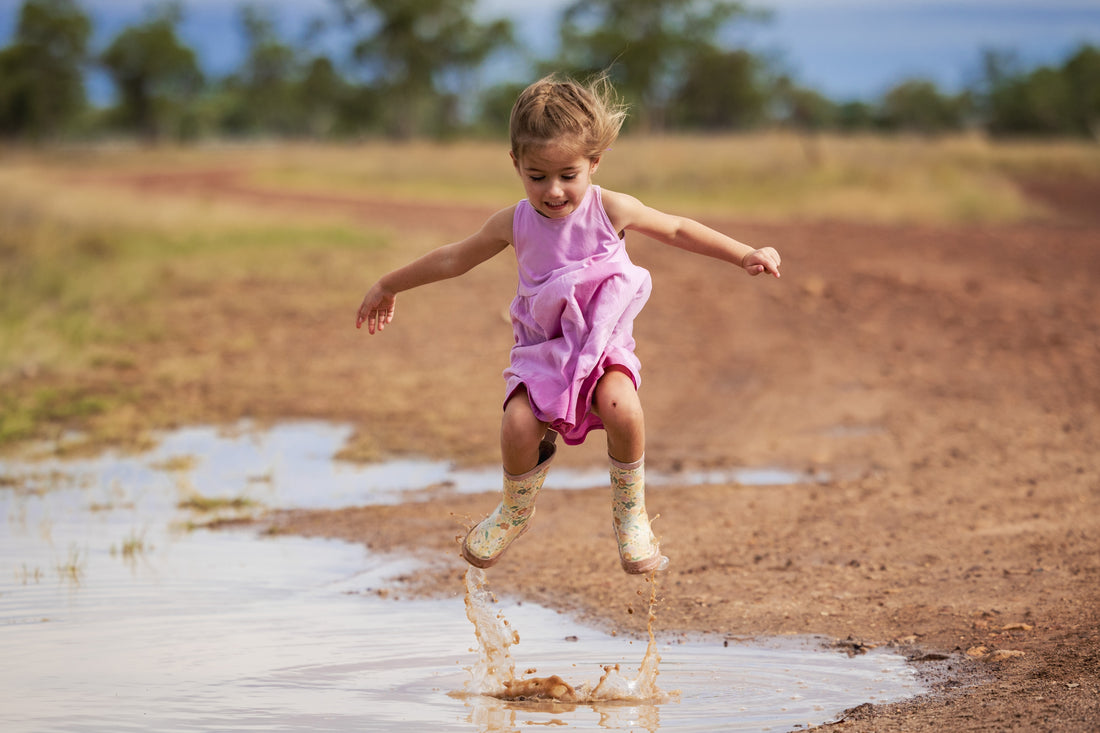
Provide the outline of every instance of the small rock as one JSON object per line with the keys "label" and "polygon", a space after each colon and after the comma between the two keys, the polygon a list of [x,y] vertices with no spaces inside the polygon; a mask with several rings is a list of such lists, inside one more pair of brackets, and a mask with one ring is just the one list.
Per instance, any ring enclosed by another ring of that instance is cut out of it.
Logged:
{"label": "small rock", "polygon": [[1018,650],[1001,649],[994,651],[990,656],[991,661],[1002,661],[1021,657],[1025,656],[1025,652]]}

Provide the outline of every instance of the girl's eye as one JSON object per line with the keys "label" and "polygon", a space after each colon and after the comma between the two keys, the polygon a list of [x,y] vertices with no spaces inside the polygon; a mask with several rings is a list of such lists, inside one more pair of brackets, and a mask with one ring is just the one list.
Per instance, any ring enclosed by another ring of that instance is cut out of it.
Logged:
{"label": "girl's eye", "polygon": [[532,175],[528,178],[533,181],[539,181],[543,180],[544,176],[540,176]]}
{"label": "girl's eye", "polygon": [[577,174],[567,174],[562,176],[564,180],[566,180],[571,181],[575,179]]}

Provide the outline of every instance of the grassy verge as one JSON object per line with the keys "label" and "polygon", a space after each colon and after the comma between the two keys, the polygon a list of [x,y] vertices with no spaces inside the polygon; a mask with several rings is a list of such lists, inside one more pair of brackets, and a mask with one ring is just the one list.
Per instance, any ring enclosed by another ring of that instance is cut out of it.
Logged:
{"label": "grassy verge", "polygon": [[[182,320],[197,311],[223,321],[236,289],[246,299],[249,287],[262,282],[269,291],[288,285],[307,288],[323,303],[323,281],[331,270],[385,243],[382,237],[344,220],[283,212],[260,212],[235,204],[186,195],[145,199],[139,193],[80,180],[96,168],[97,155],[62,165],[48,152],[38,157],[23,153],[0,172],[0,446],[41,438],[58,438],[74,427],[87,431],[86,441],[65,441],[72,450],[106,444],[144,446],[147,428],[174,424],[170,408],[158,409],[157,392],[175,389],[179,380],[209,367],[210,351],[218,352],[224,345],[196,343]],[[246,333],[237,332],[237,349],[256,344]],[[164,171],[166,163],[153,151],[146,163]],[[132,166],[145,157],[135,151],[122,157]],[[112,173],[121,164],[115,160],[103,167]]]}

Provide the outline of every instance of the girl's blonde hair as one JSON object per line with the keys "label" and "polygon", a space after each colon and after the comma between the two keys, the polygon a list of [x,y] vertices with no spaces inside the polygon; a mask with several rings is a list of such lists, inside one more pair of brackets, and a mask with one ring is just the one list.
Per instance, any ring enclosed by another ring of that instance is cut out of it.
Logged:
{"label": "girl's blonde hair", "polygon": [[519,96],[512,109],[510,120],[510,136],[512,153],[519,159],[530,149],[553,143],[564,146],[589,159],[599,158],[616,140],[627,114],[625,105],[619,100],[606,74],[601,74],[585,84],[552,74],[528,86]]}

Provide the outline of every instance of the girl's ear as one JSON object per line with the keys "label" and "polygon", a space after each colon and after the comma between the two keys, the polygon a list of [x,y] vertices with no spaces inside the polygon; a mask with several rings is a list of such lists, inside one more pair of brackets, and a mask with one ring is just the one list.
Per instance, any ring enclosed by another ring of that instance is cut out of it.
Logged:
{"label": "girl's ear", "polygon": [[597,157],[590,159],[590,172],[589,170],[590,175],[595,173],[599,166],[602,157]]}
{"label": "girl's ear", "polygon": [[519,161],[514,151],[509,151],[509,155],[513,163],[514,168],[519,172]]}

